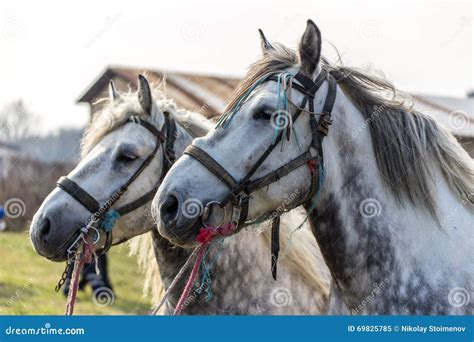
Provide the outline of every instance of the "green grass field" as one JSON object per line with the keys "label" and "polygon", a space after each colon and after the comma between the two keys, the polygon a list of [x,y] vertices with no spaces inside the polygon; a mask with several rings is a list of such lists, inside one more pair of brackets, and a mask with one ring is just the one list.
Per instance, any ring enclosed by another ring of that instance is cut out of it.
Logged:
{"label": "green grass field", "polygon": [[[8,233],[2,232],[0,236],[0,314],[28,315],[60,315],[64,314],[66,300],[62,293],[55,293],[54,288],[64,269],[66,263],[53,263],[39,256],[35,253],[26,233]],[[138,269],[135,258],[128,256],[128,248],[124,245],[113,247],[109,254],[109,275],[116,295],[115,302],[111,305],[103,307],[94,304],[91,298],[92,294],[89,285],[85,292],[79,292],[78,299],[75,309],[75,314],[92,314],[103,315],[126,314],[146,314],[151,305],[150,298],[143,298],[142,293],[143,276]]]}

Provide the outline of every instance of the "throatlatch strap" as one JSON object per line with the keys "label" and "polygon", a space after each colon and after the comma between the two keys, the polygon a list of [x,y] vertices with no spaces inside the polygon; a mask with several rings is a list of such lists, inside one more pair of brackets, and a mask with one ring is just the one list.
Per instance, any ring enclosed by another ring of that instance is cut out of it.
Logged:
{"label": "throatlatch strap", "polygon": [[275,281],[277,278],[277,267],[278,259],[280,248],[279,234],[280,226],[280,216],[276,216],[272,221],[271,240],[271,266],[272,276]]}
{"label": "throatlatch strap", "polygon": [[328,91],[322,112],[322,116],[317,127],[319,132],[325,136],[328,134],[329,127],[332,123],[331,114],[335,101],[337,92],[337,84],[335,79],[330,75],[327,76],[328,86]]}
{"label": "throatlatch strap", "polygon": [[176,159],[176,156],[174,150],[174,143],[176,139],[176,134],[177,130],[176,127],[176,123],[171,119],[170,118],[169,114],[165,114],[165,126],[167,134],[166,135],[165,149],[166,167],[166,173],[172,165]]}
{"label": "throatlatch strap", "polygon": [[87,192],[81,188],[78,184],[63,175],[57,182],[57,186],[67,193],[92,213],[97,212],[100,208],[100,204]]}

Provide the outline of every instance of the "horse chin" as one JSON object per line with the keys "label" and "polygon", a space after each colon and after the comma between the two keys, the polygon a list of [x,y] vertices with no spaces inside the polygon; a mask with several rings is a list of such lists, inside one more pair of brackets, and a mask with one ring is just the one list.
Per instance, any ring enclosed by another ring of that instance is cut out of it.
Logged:
{"label": "horse chin", "polygon": [[199,232],[202,226],[200,220],[196,220],[191,227],[181,230],[178,233],[176,229],[171,231],[166,230],[159,227],[159,231],[160,235],[168,240],[172,244],[184,248],[193,248],[198,246],[199,244],[196,239]]}
{"label": "horse chin", "polygon": [[54,262],[63,262],[68,260],[68,258],[67,247],[64,247],[59,249],[51,256],[43,256],[47,259]]}
{"label": "horse chin", "polygon": [[[62,262],[67,261],[69,256],[68,254],[68,250],[73,242],[78,236],[79,231],[77,231],[66,240],[66,242],[57,249],[53,255],[45,255],[38,253],[43,256],[49,260],[55,262]],[[106,239],[105,234],[102,234],[99,240],[95,246],[95,250],[99,250],[106,247]],[[123,242],[124,241],[118,241],[116,244]],[[82,248],[82,246],[78,248]]]}
{"label": "horse chin", "polygon": [[62,262],[68,260],[68,253],[67,251],[74,239],[75,239],[78,234],[74,233],[61,243],[57,243],[58,247],[53,251],[48,250],[44,250],[44,248],[38,248],[33,241],[33,246],[36,252],[43,257],[51,261],[56,262]]}

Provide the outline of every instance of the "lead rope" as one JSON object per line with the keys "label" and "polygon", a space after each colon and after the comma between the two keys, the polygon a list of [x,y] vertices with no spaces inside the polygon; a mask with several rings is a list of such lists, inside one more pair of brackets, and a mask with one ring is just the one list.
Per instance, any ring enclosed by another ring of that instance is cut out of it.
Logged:
{"label": "lead rope", "polygon": [[159,304],[155,306],[153,310],[150,313],[150,315],[156,315],[164,304],[168,297],[170,292],[174,289],[176,285],[183,275],[186,269],[188,268],[192,261],[194,257],[197,253],[200,247],[196,247],[188,258],[186,262],[181,268],[177,275],[175,277],[163,296],[163,297]]}
{"label": "lead rope", "polygon": [[237,227],[233,224],[227,224],[220,227],[208,226],[201,228],[201,229],[196,239],[200,244],[200,246],[194,249],[192,253],[173,280],[168,288],[159,304],[150,312],[150,315],[156,315],[164,304],[172,290],[175,288],[178,282],[182,277],[184,273],[191,263],[195,256],[197,256],[192,269],[191,273],[175,308],[173,315],[180,315],[186,306],[186,302],[188,298],[193,285],[194,285],[200,267],[211,243],[215,238],[228,236],[235,232]]}
{"label": "lead rope", "polygon": [[203,258],[209,246],[209,243],[205,243],[198,247],[197,248],[197,257],[190,275],[181,295],[174,311],[173,315],[180,315],[185,306],[187,300],[189,296],[191,290],[195,282],[198,272],[200,266],[203,260]]}
{"label": "lead rope", "polygon": [[69,290],[68,295],[66,307],[66,315],[72,315],[74,311],[80,276],[85,264],[87,263],[91,263],[94,252],[94,246],[87,234],[84,237],[83,249],[81,253],[78,248],[78,251],[76,254],[76,262],[74,263],[74,267]]}
{"label": "lead rope", "polygon": [[212,240],[219,236],[224,237],[230,235],[235,231],[236,227],[233,223],[227,224],[220,227],[208,226],[201,228],[201,229],[196,239],[201,245],[198,247],[197,256],[196,260],[190,275],[173,314],[174,315],[180,315],[185,306],[185,304],[189,296],[189,294],[195,282],[200,266]]}

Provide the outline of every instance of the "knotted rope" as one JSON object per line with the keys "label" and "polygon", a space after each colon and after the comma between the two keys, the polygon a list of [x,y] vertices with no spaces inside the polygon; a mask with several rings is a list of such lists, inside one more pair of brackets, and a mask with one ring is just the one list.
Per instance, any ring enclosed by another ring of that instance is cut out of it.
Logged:
{"label": "knotted rope", "polygon": [[[72,315],[74,310],[78,288],[79,280],[80,276],[85,265],[91,263],[94,256],[95,262],[95,268],[96,274],[100,274],[97,259],[97,254],[95,254],[95,244],[100,240],[100,233],[94,225],[99,221],[92,215],[87,225],[81,229],[78,236],[71,245],[68,250],[68,259],[72,253],[75,256],[73,260],[69,259],[66,267],[58,283],[55,288],[55,292],[59,292],[66,280],[68,275],[68,271],[73,264],[73,272],[71,278],[70,288],[68,294],[66,309],[66,315]],[[116,222],[120,218],[120,214],[116,211],[110,208],[105,214],[100,226],[106,233],[110,233],[114,227]],[[88,234],[90,230],[93,230],[97,233],[94,241]],[[74,248],[73,252],[69,251]]]}
{"label": "knotted rope", "polygon": [[106,232],[111,232],[114,227],[116,222],[120,217],[120,214],[117,210],[109,209],[104,216],[101,226],[102,229]]}
{"label": "knotted rope", "polygon": [[185,302],[186,302],[189,296],[191,290],[194,284],[200,267],[211,241],[218,237],[222,237],[227,236],[231,234],[235,231],[235,225],[231,224],[227,224],[220,227],[207,226],[202,228],[201,229],[196,239],[201,245],[198,248],[197,257],[190,275],[173,314],[174,315],[180,315],[185,306]]}
{"label": "knotted rope", "polygon": [[195,281],[200,266],[202,262],[204,256],[208,248],[209,244],[205,243],[198,247],[197,248],[197,257],[192,269],[191,273],[181,295],[174,311],[173,315],[180,315],[185,306],[185,302],[186,302],[188,298]]}
{"label": "knotted rope", "polygon": [[197,275],[202,262],[211,243],[215,238],[228,236],[235,232],[236,226],[233,224],[226,224],[220,227],[208,226],[201,228],[201,229],[196,239],[201,245],[194,250],[173,280],[171,284],[168,288],[159,304],[151,311],[150,315],[156,315],[162,307],[170,293],[176,286],[178,282],[182,277],[185,271],[189,266],[196,255],[196,258],[192,270],[172,315],[180,315],[185,307],[187,299],[196,280]]}
{"label": "knotted rope", "polygon": [[82,252],[78,249],[76,256],[70,287],[68,294],[67,302],[66,307],[66,315],[72,315],[74,310],[79,283],[79,279],[82,271],[86,263],[91,263],[94,252],[94,245],[92,241],[86,233],[84,236],[84,242],[82,245]]}

